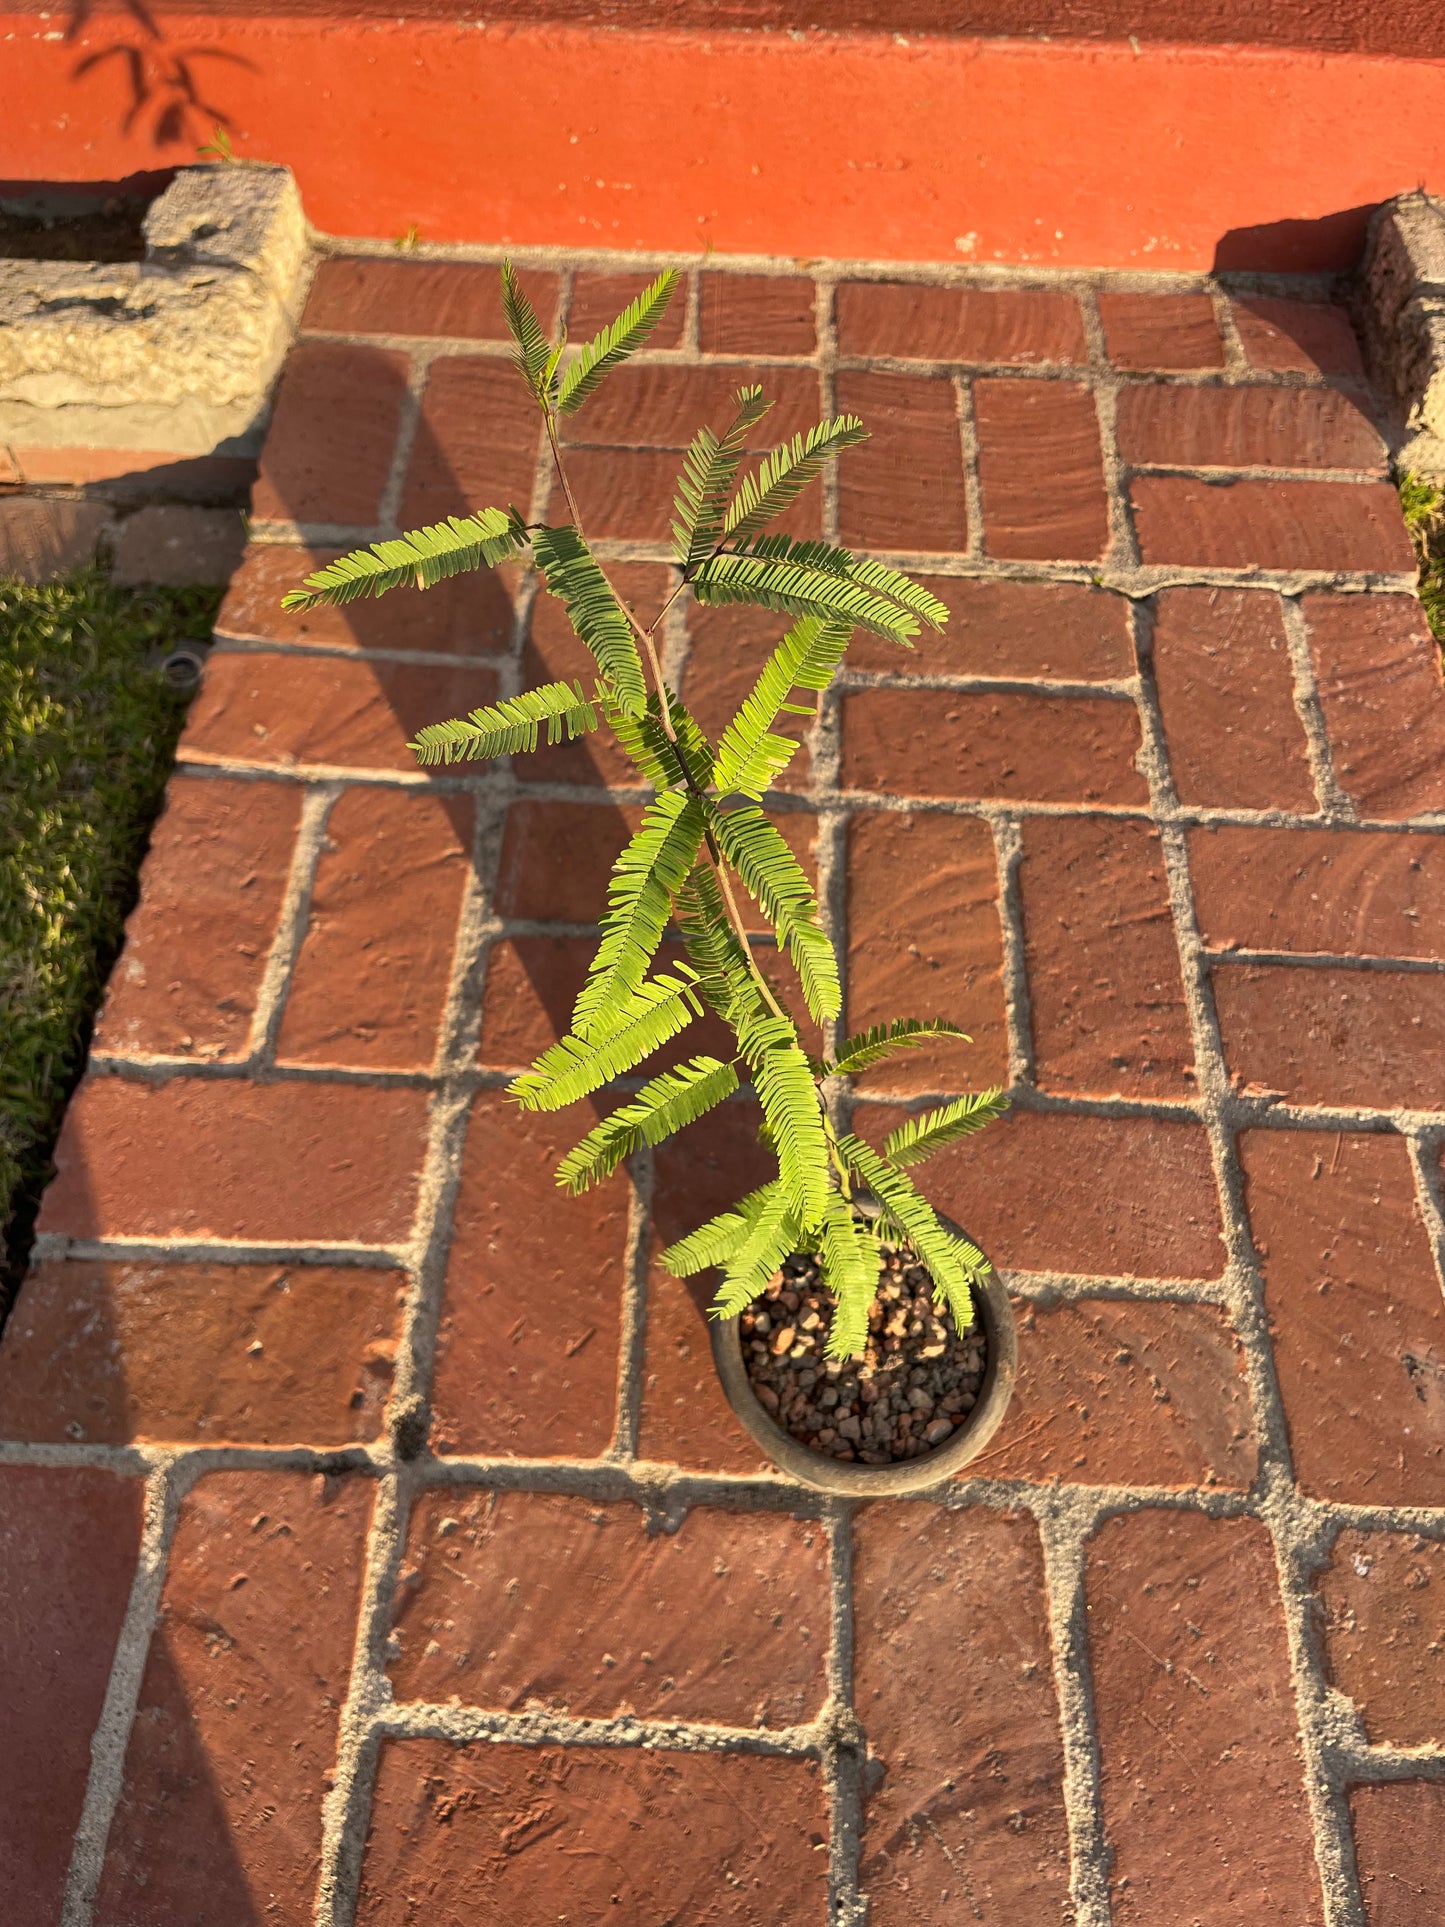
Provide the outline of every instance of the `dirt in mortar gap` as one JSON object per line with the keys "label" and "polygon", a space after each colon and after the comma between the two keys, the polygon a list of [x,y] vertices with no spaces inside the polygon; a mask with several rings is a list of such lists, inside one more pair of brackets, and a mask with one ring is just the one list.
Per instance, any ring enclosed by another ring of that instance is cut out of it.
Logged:
{"label": "dirt in mortar gap", "polygon": [[987,1366],[987,1338],[978,1314],[966,1336],[960,1337],[945,1306],[933,1300],[933,1277],[911,1249],[880,1243],[880,1291],[870,1313],[868,1341],[863,1356],[841,1362],[823,1356],[834,1300],[822,1283],[816,1258],[802,1254],[789,1258],[758,1300],[740,1315],[742,1352],[752,1389],[767,1413],[805,1447],[836,1460],[883,1466],[915,1459],[940,1448],[968,1419],[978,1399]]}

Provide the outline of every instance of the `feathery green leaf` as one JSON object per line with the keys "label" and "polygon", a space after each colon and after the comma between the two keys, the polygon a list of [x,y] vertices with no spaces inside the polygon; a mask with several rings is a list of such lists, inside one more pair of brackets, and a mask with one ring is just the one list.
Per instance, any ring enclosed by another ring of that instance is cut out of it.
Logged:
{"label": "feathery green leaf", "polygon": [[727,513],[724,525],[726,533],[741,540],[755,534],[790,506],[802,490],[820,473],[827,459],[844,449],[869,438],[859,419],[845,415],[825,421],[769,453],[756,473],[745,477]]}
{"label": "feathery green leaf", "polygon": [[[862,628],[908,647],[920,628],[917,613],[854,578],[852,554],[827,544],[801,542],[782,535],[765,536],[737,550],[720,551],[701,564],[692,580],[693,595],[702,603],[718,605],[746,603],[796,615],[811,615]],[[838,563],[838,557],[846,558],[847,568]]]}
{"label": "feathery green leaf", "polygon": [[578,410],[612,368],[643,346],[663,315],[679,278],[676,270],[666,269],[618,316],[585,345],[562,379],[556,404],[559,413],[570,414]]}
{"label": "feathery green leaf", "polygon": [[612,1028],[583,1038],[568,1035],[544,1051],[528,1072],[522,1073],[506,1088],[527,1110],[558,1110],[636,1068],[642,1060],[685,1028],[703,1009],[695,988],[696,974],[688,965],[678,964],[673,975],[661,974],[645,983],[615,1010]]}
{"label": "feathery green leaf", "polygon": [[761,992],[740,942],[730,923],[716,873],[709,862],[698,863],[676,899],[676,919],[690,960],[698,976],[698,988],[712,1009],[725,1021],[733,1025],[745,1018],[766,1014]]}
{"label": "feathery green leaf", "polygon": [[734,1065],[701,1055],[682,1067],[662,1074],[647,1083],[636,1097],[618,1108],[584,1137],[559,1166],[555,1180],[574,1196],[606,1178],[643,1143],[654,1146],[703,1115],[738,1089],[738,1078]]}
{"label": "feathery green leaf", "polygon": [[842,1004],[837,965],[832,945],[818,921],[818,905],[806,877],[780,832],[756,804],[749,803],[726,813],[710,811],[710,821],[716,844],[773,925],[780,944],[785,944],[796,966],[810,1013],[820,1022],[836,1016]]}
{"label": "feathery green leaf", "polygon": [[685,571],[690,571],[717,547],[723,538],[727,499],[740,465],[749,432],[772,406],[756,386],[737,390],[738,415],[720,440],[709,426],[701,429],[687,451],[674,505],[678,520],[672,524],[674,555]]}
{"label": "feathery green leaf", "polygon": [[769,1201],[778,1192],[778,1182],[774,1180],[745,1196],[734,1208],[720,1214],[669,1247],[662,1253],[662,1262],[672,1275],[679,1278],[691,1276],[711,1266],[723,1264],[734,1257]]}
{"label": "feathery green leaf", "polygon": [[838,1048],[832,1060],[816,1060],[815,1068],[820,1076],[854,1075],[898,1051],[926,1043],[935,1037],[946,1036],[967,1042],[973,1041],[961,1028],[949,1020],[907,1018],[871,1027],[846,1039]]}
{"label": "feathery green leaf", "polygon": [[791,1021],[773,1016],[746,1019],[737,1027],[738,1042],[749,1064],[771,1139],[779,1160],[781,1184],[789,1206],[801,1229],[810,1231],[822,1223],[830,1182],[829,1150],[816,1084]]}
{"label": "feathery green leaf", "polygon": [[826,1283],[837,1301],[830,1327],[825,1355],[842,1360],[863,1353],[868,1339],[868,1312],[878,1292],[880,1276],[879,1249],[868,1227],[856,1220],[851,1204],[836,1191],[829,1191],[822,1228],[822,1263]]}
{"label": "feathery green leaf", "polygon": [[584,1038],[609,1028],[616,1010],[641,987],[672,913],[673,899],[687,881],[704,834],[705,814],[701,800],[674,789],[660,796],[646,808],[641,825],[615,863],[608,908],[601,921],[602,939],[573,1010],[573,1032]]}
{"label": "feathery green leaf", "polygon": [[1010,1101],[999,1089],[992,1089],[979,1093],[967,1094],[941,1107],[910,1118],[884,1140],[883,1159],[896,1168],[917,1165],[948,1145],[981,1130],[1008,1110]]}
{"label": "feathery green leaf", "polygon": [[984,1254],[968,1241],[945,1232],[934,1210],[909,1179],[850,1133],[839,1138],[840,1155],[871,1190],[886,1221],[896,1229],[902,1241],[912,1245],[933,1276],[936,1295],[942,1295],[952,1311],[957,1330],[963,1335],[971,1326],[975,1315],[971,1289],[992,1270]]}
{"label": "feathery green leaf", "polygon": [[870,558],[853,556],[847,569],[850,579],[881,594],[916,614],[933,629],[941,631],[947,624],[950,612],[947,606],[924,587],[902,573]]}
{"label": "feathery green leaf", "polygon": [[471,712],[470,716],[421,727],[415,740],[408,745],[423,765],[487,758],[536,749],[541,725],[545,723],[548,744],[572,739],[599,726],[595,703],[583,696],[581,685],[558,682],[544,685]]}
{"label": "feathery green leaf", "polygon": [[771,726],[795,687],[816,691],[825,690],[846,649],[851,631],[846,624],[826,622],[817,617],[803,617],[789,630],[766,663],[751,693],[747,696],[720,739],[714,777],[718,790],[759,798],[798,747],[793,740],[771,734]]}
{"label": "feathery green leaf", "polygon": [[797,1248],[800,1232],[783,1185],[765,1188],[764,1201],[745,1236],[726,1263],[725,1275],[709,1310],[717,1317],[734,1317],[764,1290],[781,1264]]}
{"label": "feathery green leaf", "polygon": [[470,517],[458,517],[356,550],[307,575],[304,587],[289,591],[281,600],[284,610],[306,610],[322,604],[341,605],[362,597],[377,597],[398,586],[430,587],[449,576],[493,565],[515,552],[527,541],[527,531],[516,514],[489,507]]}
{"label": "feathery green leaf", "polygon": [[554,350],[543,331],[532,304],[520,288],[510,261],[504,261],[501,268],[504,312],[508,328],[516,345],[515,361],[524,379],[536,398],[545,405],[548,399],[552,375],[561,349]]}
{"label": "feathery green leaf", "polygon": [[533,531],[533,551],[549,588],[564,604],[574,631],[592,653],[602,673],[610,680],[619,708],[635,717],[645,711],[647,698],[644,672],[631,624],[602,571],[575,528],[570,524]]}

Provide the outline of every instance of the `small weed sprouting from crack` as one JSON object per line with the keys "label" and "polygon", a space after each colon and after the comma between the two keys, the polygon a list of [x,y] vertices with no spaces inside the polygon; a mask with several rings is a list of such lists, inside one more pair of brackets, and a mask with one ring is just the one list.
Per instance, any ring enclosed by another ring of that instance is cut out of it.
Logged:
{"label": "small weed sprouting from crack", "polygon": [[1445,646],[1445,488],[1403,471],[1397,481],[1405,521],[1419,564],[1418,592],[1433,634]]}

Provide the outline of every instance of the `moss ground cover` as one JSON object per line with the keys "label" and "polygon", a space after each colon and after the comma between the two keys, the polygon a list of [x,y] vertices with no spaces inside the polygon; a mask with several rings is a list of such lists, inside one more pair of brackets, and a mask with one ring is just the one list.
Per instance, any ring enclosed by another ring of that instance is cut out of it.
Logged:
{"label": "moss ground cover", "polygon": [[29,1234],[65,1097],[81,1067],[93,1013],[134,898],[136,874],[169,772],[187,701],[158,665],[175,642],[209,634],[221,592],[210,589],[121,589],[95,568],[39,588],[0,578],[0,1058],[0,1223],[5,1235],[0,1301],[2,1313]]}

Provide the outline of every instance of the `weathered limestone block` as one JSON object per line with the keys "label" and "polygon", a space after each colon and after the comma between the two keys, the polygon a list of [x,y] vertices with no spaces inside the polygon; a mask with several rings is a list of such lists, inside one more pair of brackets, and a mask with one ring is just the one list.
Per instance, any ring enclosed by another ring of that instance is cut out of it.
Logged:
{"label": "weathered limestone block", "polygon": [[1388,202],[1373,220],[1363,271],[1364,320],[1372,358],[1394,397],[1406,438],[1399,461],[1412,472],[1445,481],[1445,201],[1417,191]]}
{"label": "weathered limestone block", "polygon": [[0,445],[164,448],[187,453],[249,454],[259,448],[269,392],[294,328],[307,256],[306,226],[298,192],[289,170],[268,165],[210,165],[183,169],[146,214],[144,260],[119,264],[0,260]]}

